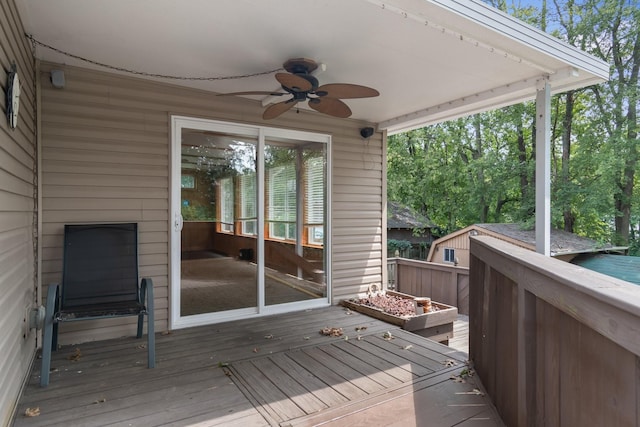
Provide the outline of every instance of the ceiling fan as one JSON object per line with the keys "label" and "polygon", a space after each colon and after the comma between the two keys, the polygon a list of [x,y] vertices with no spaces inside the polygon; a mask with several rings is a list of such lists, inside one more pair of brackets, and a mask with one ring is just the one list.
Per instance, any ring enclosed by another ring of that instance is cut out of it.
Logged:
{"label": "ceiling fan", "polygon": [[319,66],[315,61],[305,58],[298,58],[285,61],[283,67],[288,73],[278,73],[274,76],[285,92],[255,91],[250,91],[219,94],[219,96],[244,95],[292,96],[288,99],[268,106],[263,113],[263,119],[267,120],[276,118],[290,109],[299,102],[308,101],[309,107],[321,113],[340,118],[347,118],[351,116],[351,109],[341,99],[365,98],[379,96],[379,92],[372,88],[360,85],[339,83],[319,86],[318,79],[310,74]]}

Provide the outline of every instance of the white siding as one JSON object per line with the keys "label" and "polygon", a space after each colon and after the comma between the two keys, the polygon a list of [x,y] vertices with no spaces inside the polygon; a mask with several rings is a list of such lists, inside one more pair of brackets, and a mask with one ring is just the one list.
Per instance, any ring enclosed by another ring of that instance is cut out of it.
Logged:
{"label": "white siding", "polygon": [[[74,222],[109,221],[135,221],[140,224],[141,274],[153,277],[155,287],[156,327],[161,331],[168,328],[169,296],[169,188],[170,118],[172,114],[280,127],[324,133],[332,135],[333,176],[333,289],[334,303],[369,288],[369,284],[382,284],[382,266],[383,136],[378,133],[366,142],[360,137],[359,129],[370,124],[352,120],[337,119],[311,112],[289,113],[278,119],[266,122],[261,119],[262,109],[259,103],[231,97],[216,97],[210,93],[101,72],[53,64],[42,64],[43,204],[43,284],[59,280],[61,275],[62,241],[63,224]],[[60,338],[61,344],[119,336],[134,332],[134,318],[64,325]],[[53,89],[48,78],[49,69],[62,69],[65,73],[66,85],[64,89]]]}
{"label": "white siding", "polygon": [[[32,362],[36,344],[36,333],[25,330],[25,316],[27,308],[36,305],[36,283],[34,277],[34,217],[35,159],[35,103],[34,64],[28,43],[23,35],[24,31],[13,0],[1,0],[0,5],[0,83],[2,89],[2,113],[0,119],[0,412],[0,425],[8,425],[23,383]],[[18,70],[21,90],[18,126],[15,130],[8,127],[4,98],[7,80],[7,71],[15,61]]]}

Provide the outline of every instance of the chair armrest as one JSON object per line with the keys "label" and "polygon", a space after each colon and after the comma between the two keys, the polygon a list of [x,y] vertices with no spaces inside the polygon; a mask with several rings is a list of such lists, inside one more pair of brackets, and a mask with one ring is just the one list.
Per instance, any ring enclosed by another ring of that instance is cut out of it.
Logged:
{"label": "chair armrest", "polygon": [[60,297],[60,283],[52,283],[47,286],[47,298],[45,306],[46,312],[46,316],[54,316],[57,308],[58,310],[58,300]]}

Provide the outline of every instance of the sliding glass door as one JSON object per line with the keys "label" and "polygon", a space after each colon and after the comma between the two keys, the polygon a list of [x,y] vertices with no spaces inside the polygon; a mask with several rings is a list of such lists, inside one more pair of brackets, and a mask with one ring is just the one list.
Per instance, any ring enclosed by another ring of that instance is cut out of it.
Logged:
{"label": "sliding glass door", "polygon": [[171,318],[172,328],[292,310],[328,304],[327,236],[329,136],[311,133],[238,125],[175,116],[172,120],[173,136],[172,204]]}

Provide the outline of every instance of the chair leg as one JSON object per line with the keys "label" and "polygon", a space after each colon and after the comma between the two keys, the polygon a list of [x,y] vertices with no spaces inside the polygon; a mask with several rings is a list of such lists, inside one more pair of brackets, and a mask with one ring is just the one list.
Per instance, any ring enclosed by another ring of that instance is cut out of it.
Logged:
{"label": "chair leg", "polygon": [[[153,283],[151,278],[143,278],[142,288],[146,295],[147,319],[148,349],[148,368],[155,368],[155,336],[154,313],[154,302]],[[141,334],[141,325],[139,322],[139,329]]]}
{"label": "chair leg", "polygon": [[58,335],[59,323],[55,322],[53,324],[53,336],[52,343],[51,347],[52,351],[56,351],[58,347]]}
{"label": "chair leg", "polygon": [[53,344],[54,327],[55,325],[57,330],[57,324],[54,325],[55,306],[58,290],[58,284],[53,284],[48,287],[43,336],[42,351],[42,359],[40,383],[41,387],[46,387],[49,383],[51,360],[51,355]]}
{"label": "chair leg", "polygon": [[142,313],[138,315],[137,332],[136,338],[140,338],[142,337],[143,326],[144,318],[144,313]]}

